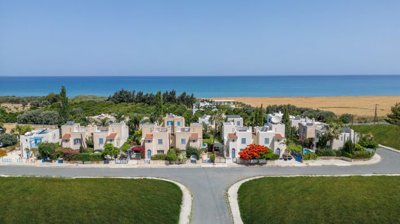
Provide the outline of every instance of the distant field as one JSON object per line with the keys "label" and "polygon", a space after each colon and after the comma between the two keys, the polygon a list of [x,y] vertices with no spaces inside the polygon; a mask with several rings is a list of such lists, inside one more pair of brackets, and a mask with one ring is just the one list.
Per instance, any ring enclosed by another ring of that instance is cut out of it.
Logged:
{"label": "distant field", "polygon": [[45,178],[31,178],[23,177],[13,178],[0,178],[0,219],[0,223],[103,223],[178,223],[182,196],[181,190],[175,184],[165,181],[140,179],[136,180],[122,179],[67,179]]}
{"label": "distant field", "polygon": [[284,104],[290,104],[301,107],[305,107],[324,110],[331,111],[337,114],[350,113],[359,116],[372,117],[374,116],[375,104],[378,104],[378,116],[383,117],[387,115],[390,111],[390,109],[396,102],[400,102],[400,96],[336,96],[332,97],[240,97],[222,98],[225,99],[232,99],[254,106],[259,106],[262,104],[265,106],[277,104],[277,105]]}
{"label": "distant field", "polygon": [[357,125],[351,127],[356,131],[360,133],[368,134],[369,133],[373,134],[378,143],[387,146],[395,148],[400,150],[400,128],[399,126],[391,125]]}
{"label": "distant field", "polygon": [[306,224],[335,223],[400,223],[400,215],[399,211],[400,205],[400,177],[362,177],[271,177],[254,180],[244,183],[239,190],[239,206],[244,224],[257,223],[302,223]]}

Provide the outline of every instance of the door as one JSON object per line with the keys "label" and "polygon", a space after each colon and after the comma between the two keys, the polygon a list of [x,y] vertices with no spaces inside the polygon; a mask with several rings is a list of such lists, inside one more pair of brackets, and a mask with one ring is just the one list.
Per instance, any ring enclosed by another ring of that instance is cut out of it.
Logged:
{"label": "door", "polygon": [[232,150],[232,152],[231,157],[234,158],[236,157],[236,151],[234,147]]}
{"label": "door", "polygon": [[147,151],[147,159],[150,160],[151,158],[151,151],[149,148]]}

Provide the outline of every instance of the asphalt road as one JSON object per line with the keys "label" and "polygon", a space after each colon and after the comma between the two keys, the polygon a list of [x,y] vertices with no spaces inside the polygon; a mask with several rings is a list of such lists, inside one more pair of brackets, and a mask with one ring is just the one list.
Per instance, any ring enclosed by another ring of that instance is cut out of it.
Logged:
{"label": "asphalt road", "polygon": [[382,159],[379,163],[371,165],[341,166],[285,167],[250,167],[228,168],[70,168],[56,167],[52,168],[44,167],[10,166],[0,166],[0,175],[52,176],[73,177],[81,176],[100,177],[159,177],[171,179],[179,182],[187,186],[193,195],[192,223],[232,223],[232,221],[228,207],[226,196],[227,189],[233,184],[239,180],[249,177],[263,175],[267,176],[288,175],[327,175],[350,174],[400,174],[400,153],[398,153],[384,149],[379,149],[378,152]]}

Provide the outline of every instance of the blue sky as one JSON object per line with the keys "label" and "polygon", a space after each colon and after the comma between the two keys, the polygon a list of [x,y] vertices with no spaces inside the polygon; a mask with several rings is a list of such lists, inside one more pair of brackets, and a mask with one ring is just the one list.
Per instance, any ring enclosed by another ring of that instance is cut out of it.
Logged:
{"label": "blue sky", "polygon": [[336,0],[332,1],[312,0],[241,1],[207,0],[145,0],[141,1],[127,0],[34,0],[0,0],[0,75],[206,75],[283,75],[368,74],[400,74],[400,0]]}

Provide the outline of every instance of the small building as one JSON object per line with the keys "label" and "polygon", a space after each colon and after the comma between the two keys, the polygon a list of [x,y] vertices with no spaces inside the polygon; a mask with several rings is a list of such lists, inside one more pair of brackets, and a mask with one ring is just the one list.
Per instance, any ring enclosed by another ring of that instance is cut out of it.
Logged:
{"label": "small building", "polygon": [[172,114],[167,114],[164,118],[161,126],[154,124],[142,124],[142,145],[144,145],[145,151],[145,159],[150,160],[152,155],[159,154],[166,154],[171,147],[174,147],[181,150],[186,150],[190,146],[199,149],[202,147],[203,141],[203,132],[202,130],[203,126],[199,123],[193,123],[188,127],[185,126],[185,120],[183,117]]}
{"label": "small building", "polygon": [[201,125],[211,126],[214,124],[211,124],[210,120],[211,116],[209,115],[204,115],[198,118],[198,123],[203,124]]}
{"label": "small building", "polygon": [[110,143],[115,147],[120,148],[127,141],[129,137],[129,129],[127,125],[126,125],[124,121],[122,121],[118,123],[113,123],[111,124],[107,127],[97,127],[93,132],[93,138],[94,150],[104,150],[105,143],[106,144]]}
{"label": "small building", "polygon": [[244,150],[248,145],[253,143],[252,132],[251,128],[247,127],[235,127],[235,128],[234,132],[228,133],[227,136],[226,142],[224,142],[226,148],[225,157],[229,158],[234,159],[239,157],[238,153]]}
{"label": "small building", "polygon": [[25,133],[24,135],[20,135],[20,148],[23,158],[30,158],[32,155],[31,150],[33,149],[37,149],[40,143],[59,143],[60,136],[59,131],[59,129],[37,129],[30,132]]}
{"label": "small building", "polygon": [[226,115],[226,118],[227,122],[233,122],[235,126],[239,126],[239,127],[243,126],[244,122],[243,123],[243,118],[239,115]]}

